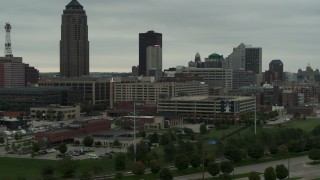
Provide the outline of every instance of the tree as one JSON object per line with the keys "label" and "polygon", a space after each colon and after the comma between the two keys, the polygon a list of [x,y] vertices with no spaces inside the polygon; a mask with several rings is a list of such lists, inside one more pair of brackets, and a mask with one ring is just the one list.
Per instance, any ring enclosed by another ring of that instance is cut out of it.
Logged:
{"label": "tree", "polygon": [[203,135],[207,133],[207,129],[206,124],[201,124],[200,127],[200,134],[202,134]]}
{"label": "tree", "polygon": [[280,145],[280,147],[279,145],[277,149],[278,153],[278,154],[283,155],[289,154],[288,153],[288,149],[286,145]]}
{"label": "tree", "polygon": [[116,141],[115,139],[112,145],[112,146],[117,147],[121,146],[120,145],[120,142],[117,138]]}
{"label": "tree", "polygon": [[149,141],[150,139],[150,143],[159,143],[159,137],[157,133],[154,133],[150,136]]}
{"label": "tree", "polygon": [[220,169],[222,173],[226,173],[227,174],[231,173],[234,169],[234,168],[230,161],[223,161],[225,162],[221,162],[220,165]]}
{"label": "tree", "polygon": [[6,143],[5,142],[5,141],[4,137],[0,137],[0,144]]}
{"label": "tree", "polygon": [[190,165],[194,168],[196,168],[200,166],[201,162],[201,158],[197,153],[193,153],[190,158]]}
{"label": "tree", "polygon": [[180,170],[187,169],[189,165],[189,161],[188,156],[184,155],[185,154],[182,154],[178,155],[175,159],[175,167]]}
{"label": "tree", "polygon": [[57,119],[58,121],[62,121],[64,119],[64,115],[60,110],[57,114]]}
{"label": "tree", "polygon": [[164,168],[160,171],[159,175],[161,180],[172,180],[173,178],[173,176],[171,172],[168,168]]}
{"label": "tree", "polygon": [[251,172],[250,173],[248,177],[249,180],[260,180],[261,179],[259,175],[259,173],[253,171]]}
{"label": "tree", "polygon": [[39,143],[35,142],[32,143],[32,148],[33,152],[38,152],[39,151],[41,147]]}
{"label": "tree", "polygon": [[125,170],[125,161],[126,157],[124,153],[118,153],[115,158],[115,170],[118,171]]}
{"label": "tree", "polygon": [[257,159],[261,158],[264,154],[264,149],[261,145],[255,144],[253,145],[251,145],[247,150],[248,155],[252,158]]}
{"label": "tree", "polygon": [[308,155],[309,159],[314,160],[315,161],[320,160],[320,148],[314,148],[310,150],[309,149]]}
{"label": "tree", "polygon": [[311,131],[312,135],[316,136],[320,135],[320,125],[319,125],[315,127],[313,127],[315,128]]}
{"label": "tree", "polygon": [[41,173],[44,180],[48,180],[53,179],[54,171],[55,171],[54,167],[53,167],[49,165],[46,165],[42,168]]}
{"label": "tree", "polygon": [[83,139],[82,144],[87,147],[91,147],[93,145],[94,139],[92,137],[88,136],[87,136]]}
{"label": "tree", "polygon": [[273,167],[269,167],[265,169],[264,174],[264,179],[267,180],[276,180],[276,175]]}
{"label": "tree", "polygon": [[281,165],[277,165],[275,169],[275,172],[278,179],[282,179],[286,178],[289,174],[289,172],[287,168],[282,164]]}
{"label": "tree", "polygon": [[58,149],[61,154],[65,154],[67,152],[67,148],[66,144],[62,143],[58,146]]}
{"label": "tree", "polygon": [[230,146],[230,145],[226,147],[224,153],[225,156],[231,160],[235,162],[240,162],[242,159],[241,150],[233,146]]}
{"label": "tree", "polygon": [[142,162],[138,161],[139,162],[136,162],[133,164],[132,171],[134,174],[140,176],[144,174],[145,172],[145,166]]}
{"label": "tree", "polygon": [[75,174],[77,166],[78,166],[78,162],[69,158],[63,158],[63,159],[58,161],[57,166],[59,168],[57,168],[59,172],[61,172],[63,178],[73,178]]}
{"label": "tree", "polygon": [[215,158],[212,156],[206,156],[204,159],[204,166],[207,167],[208,167],[210,163],[214,163],[215,162]]}
{"label": "tree", "polygon": [[170,143],[171,141],[172,143],[172,137],[170,133],[165,133],[161,136],[160,140],[160,144],[162,145],[166,145]]}
{"label": "tree", "polygon": [[171,162],[175,159],[176,149],[175,145],[172,142],[170,143],[169,144],[164,146],[164,157],[166,162]]}
{"label": "tree", "polygon": [[210,164],[209,162],[208,169],[209,174],[212,174],[210,175],[215,176],[219,174],[220,172],[220,164],[211,162]]}
{"label": "tree", "polygon": [[[143,161],[143,162],[145,161],[147,157],[146,155],[147,155],[149,151],[149,147],[148,144],[144,143],[145,142],[141,142],[137,144],[136,145],[136,160],[139,161]],[[127,148],[127,154],[128,158],[131,158],[129,159],[134,160],[134,147],[135,146],[131,145]]]}
{"label": "tree", "polygon": [[155,174],[156,173],[158,173],[161,169],[160,164],[159,166],[159,161],[157,160],[151,160],[149,163],[151,172]]}

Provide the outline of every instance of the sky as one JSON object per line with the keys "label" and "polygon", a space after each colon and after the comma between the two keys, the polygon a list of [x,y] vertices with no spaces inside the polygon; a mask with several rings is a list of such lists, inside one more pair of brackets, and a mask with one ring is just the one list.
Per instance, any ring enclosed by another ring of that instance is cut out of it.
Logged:
{"label": "sky", "polygon": [[[138,65],[138,34],[152,30],[163,34],[163,69],[180,65],[187,66],[188,62],[194,60],[195,53],[199,52],[202,59],[213,53],[217,53],[227,57],[235,47],[242,43],[256,47],[262,47],[263,70],[267,69],[269,62],[273,59],[282,59],[285,71],[295,72],[300,68],[305,69],[308,63],[315,69],[320,67],[320,35],[320,0],[270,0],[266,1],[254,0],[113,0],[77,0],[83,5],[88,17],[88,23],[90,47],[90,72],[130,72],[133,65]],[[61,18],[63,11],[70,0],[1,0],[0,13],[0,24],[10,23],[12,27],[11,38],[14,56],[23,57],[25,62],[37,68],[42,72],[59,72],[59,49]],[[1,27],[0,36],[0,56],[4,55],[5,30]]]}

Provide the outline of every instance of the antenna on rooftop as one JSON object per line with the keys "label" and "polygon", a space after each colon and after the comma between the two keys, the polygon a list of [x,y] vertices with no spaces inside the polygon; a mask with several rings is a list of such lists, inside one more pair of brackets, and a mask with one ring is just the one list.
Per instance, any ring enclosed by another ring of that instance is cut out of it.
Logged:
{"label": "antenna on rooftop", "polygon": [[13,55],[12,53],[11,40],[10,34],[11,30],[11,25],[9,23],[5,23],[7,24],[4,26],[6,32],[5,41],[5,56],[8,57],[12,57]]}

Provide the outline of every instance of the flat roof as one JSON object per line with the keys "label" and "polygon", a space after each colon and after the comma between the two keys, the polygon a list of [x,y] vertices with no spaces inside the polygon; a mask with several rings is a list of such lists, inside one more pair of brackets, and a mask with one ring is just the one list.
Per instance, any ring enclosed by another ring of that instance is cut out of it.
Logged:
{"label": "flat roof", "polygon": [[175,97],[168,100],[177,101],[202,101],[219,100],[223,100],[225,99],[230,101],[235,100],[244,100],[255,99],[255,96],[204,96],[201,95],[197,96],[187,96]]}

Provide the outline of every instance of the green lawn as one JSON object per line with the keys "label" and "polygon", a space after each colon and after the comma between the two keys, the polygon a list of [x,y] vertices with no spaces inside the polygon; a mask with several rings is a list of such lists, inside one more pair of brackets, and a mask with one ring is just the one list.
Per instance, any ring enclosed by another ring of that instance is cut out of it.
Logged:
{"label": "green lawn", "polygon": [[[0,173],[0,179],[8,180],[15,179],[19,177],[24,177],[28,179],[39,179],[41,176],[41,171],[43,167],[49,165],[57,169],[57,161],[55,160],[28,159],[27,159],[22,158],[0,157],[0,167],[1,171],[6,173]],[[78,161],[78,166],[76,170],[76,176],[80,175],[84,171],[89,171],[93,174],[97,174],[114,173],[114,159],[99,159],[95,160],[91,159],[84,160]],[[59,177],[62,176],[57,170],[54,176]],[[131,167],[131,162],[127,161],[127,167]]]}
{"label": "green lawn", "polygon": [[296,128],[300,128],[308,132],[312,131],[314,127],[319,126],[320,124],[320,119],[318,118],[312,118],[305,120],[301,119],[297,120],[293,120],[282,124],[283,126],[288,127]]}

